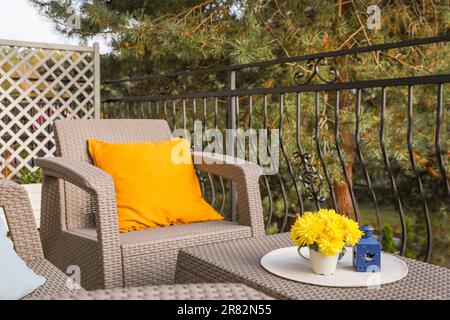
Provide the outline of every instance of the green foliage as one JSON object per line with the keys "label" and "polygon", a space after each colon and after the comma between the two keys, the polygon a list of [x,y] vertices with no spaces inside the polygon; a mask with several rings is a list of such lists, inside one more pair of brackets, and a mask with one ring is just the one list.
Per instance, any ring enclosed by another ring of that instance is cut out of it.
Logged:
{"label": "green foliage", "polygon": [[[370,1],[357,0],[344,4],[327,0],[287,0],[281,1],[235,0],[185,1],[103,1],[99,0],[57,1],[30,0],[45,14],[51,17],[63,33],[84,38],[100,34],[109,39],[115,50],[110,57],[129,63],[120,70],[114,70],[111,75],[135,73],[163,72],[201,66],[250,62],[278,57],[332,50],[341,48],[394,41],[415,37],[425,37],[445,32],[448,28],[449,1],[424,1],[420,3],[408,1],[385,1],[382,5],[382,30],[376,31],[367,29],[365,25],[367,7]],[[420,53],[413,49],[403,49],[396,52],[392,51],[386,57],[371,55],[362,57],[364,63],[356,67],[349,65],[348,75],[382,76],[393,66],[401,69],[403,74],[409,71],[425,71],[431,64],[445,66],[438,60],[429,60],[425,51]],[[67,24],[69,6],[77,8],[82,18],[80,30],[71,28]],[[375,62],[376,68],[367,68]],[[132,70],[126,71],[132,65]]]}
{"label": "green foliage", "polygon": [[390,253],[394,253],[395,251],[394,238],[394,233],[393,229],[391,225],[385,225],[382,230],[383,232],[383,237],[381,242],[382,246],[382,250]]}
{"label": "green foliage", "polygon": [[[450,234],[448,230],[450,230],[450,217],[448,214],[448,205],[442,204],[443,211],[439,214],[431,215],[432,243],[432,250],[430,259],[431,263],[448,267],[450,267]],[[423,215],[418,214],[418,215],[407,220],[408,224],[408,238],[406,255],[413,258],[424,259],[427,240],[427,235],[426,230],[424,227],[424,220]]]}
{"label": "green foliage", "polygon": [[20,176],[19,183],[22,184],[27,184],[42,183],[42,172],[41,170],[33,171],[33,172],[25,168],[21,170],[20,171]]}
{"label": "green foliage", "polygon": [[275,223],[273,223],[269,225],[266,229],[266,234],[269,235],[278,233],[279,231],[278,225]]}

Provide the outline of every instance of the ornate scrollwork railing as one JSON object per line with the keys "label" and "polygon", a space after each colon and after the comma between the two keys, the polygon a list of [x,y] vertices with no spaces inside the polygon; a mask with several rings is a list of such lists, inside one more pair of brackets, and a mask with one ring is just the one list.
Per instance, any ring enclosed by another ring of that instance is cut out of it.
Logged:
{"label": "ornate scrollwork railing", "polygon": [[[299,85],[303,85],[311,83],[312,80],[317,77],[320,80],[325,83],[333,83],[337,81],[339,77],[339,73],[338,69],[334,66],[335,65],[324,58],[318,58],[316,59],[312,59],[307,61],[306,66],[306,70],[309,70],[309,72],[305,72],[303,69],[298,71],[294,74],[294,78],[295,82]],[[321,67],[327,67],[328,71],[327,72],[332,76],[329,78],[325,77],[321,72]]]}
{"label": "ornate scrollwork railing", "polygon": [[316,204],[324,203],[327,198],[323,194],[322,188],[323,182],[323,178],[315,167],[311,162],[312,155],[309,153],[296,151],[293,155],[298,162],[298,170],[297,175],[302,184],[304,185],[307,197],[310,200],[316,202]]}

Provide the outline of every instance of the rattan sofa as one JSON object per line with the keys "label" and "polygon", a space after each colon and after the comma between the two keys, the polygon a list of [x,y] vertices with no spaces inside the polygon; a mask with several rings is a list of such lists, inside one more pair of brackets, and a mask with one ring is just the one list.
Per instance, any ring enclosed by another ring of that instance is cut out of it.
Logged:
{"label": "rattan sofa", "polygon": [[69,277],[44,258],[37,228],[27,193],[23,187],[13,182],[6,180],[0,180],[0,208],[3,208],[15,250],[31,269],[46,278],[45,284],[22,299],[27,300],[129,300],[189,300],[193,299],[220,300],[249,300],[272,299],[266,295],[242,284],[234,283],[211,283],[147,286],[128,288],[118,288],[90,291],[82,289],[72,289],[66,284]]}
{"label": "rattan sofa", "polygon": [[238,222],[222,221],[211,221],[122,233],[118,232],[117,213],[113,180],[110,175],[91,164],[87,149],[87,139],[93,139],[114,142],[159,141],[170,139],[171,133],[167,122],[163,120],[60,120],[55,122],[56,157],[36,159],[36,164],[42,168],[44,174],[41,217],[41,238],[45,257],[63,271],[70,265],[78,265],[81,269],[81,283],[84,288],[89,289],[137,286],[151,284],[173,284],[178,249],[208,243],[225,241],[264,235],[264,227],[259,186],[260,167],[254,164],[237,162],[232,158],[223,158],[219,163],[209,155],[193,153],[197,161],[200,156],[205,161],[195,166],[198,170],[220,176],[235,182],[237,190]]}

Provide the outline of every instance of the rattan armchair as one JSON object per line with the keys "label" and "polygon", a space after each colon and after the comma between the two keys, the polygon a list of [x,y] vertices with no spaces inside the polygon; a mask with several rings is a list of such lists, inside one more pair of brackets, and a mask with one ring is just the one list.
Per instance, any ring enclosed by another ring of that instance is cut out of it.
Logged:
{"label": "rattan armchair", "polygon": [[260,169],[257,165],[248,163],[236,163],[233,158],[224,158],[220,164],[211,162],[211,157],[195,153],[194,157],[208,157],[207,161],[197,165],[197,169],[235,181],[238,195],[238,222],[212,221],[165,227],[119,234],[113,179],[110,175],[91,164],[87,149],[87,139],[95,139],[112,142],[160,141],[172,138],[168,123],[163,120],[61,120],[55,122],[55,134],[57,157],[36,159],[36,164],[42,168],[44,176],[41,217],[41,238],[45,257],[63,271],[70,265],[78,265],[81,269],[81,283],[84,288],[90,289],[136,286],[151,284],[173,284],[178,249],[209,243],[264,235],[263,217],[258,180],[260,175]]}
{"label": "rattan armchair", "polygon": [[33,299],[45,296],[53,296],[74,294],[84,292],[83,289],[68,290],[67,282],[68,276],[61,271],[44,258],[38,231],[26,190],[21,186],[13,182],[6,180],[0,180],[0,207],[3,208],[12,241],[13,241],[15,250],[17,253],[33,271],[46,278],[46,283],[23,299]]}

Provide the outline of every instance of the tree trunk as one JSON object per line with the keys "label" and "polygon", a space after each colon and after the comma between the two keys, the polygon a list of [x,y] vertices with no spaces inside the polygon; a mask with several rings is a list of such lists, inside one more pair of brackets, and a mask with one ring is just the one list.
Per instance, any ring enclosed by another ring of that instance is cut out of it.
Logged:
{"label": "tree trunk", "polygon": [[[345,181],[342,183],[335,183],[334,186],[334,192],[335,190],[337,204],[340,212],[355,220],[356,220],[356,213],[353,207],[351,199],[350,194],[349,186],[348,186]],[[353,172],[352,164],[347,164],[346,169],[350,182],[352,182]]]}

